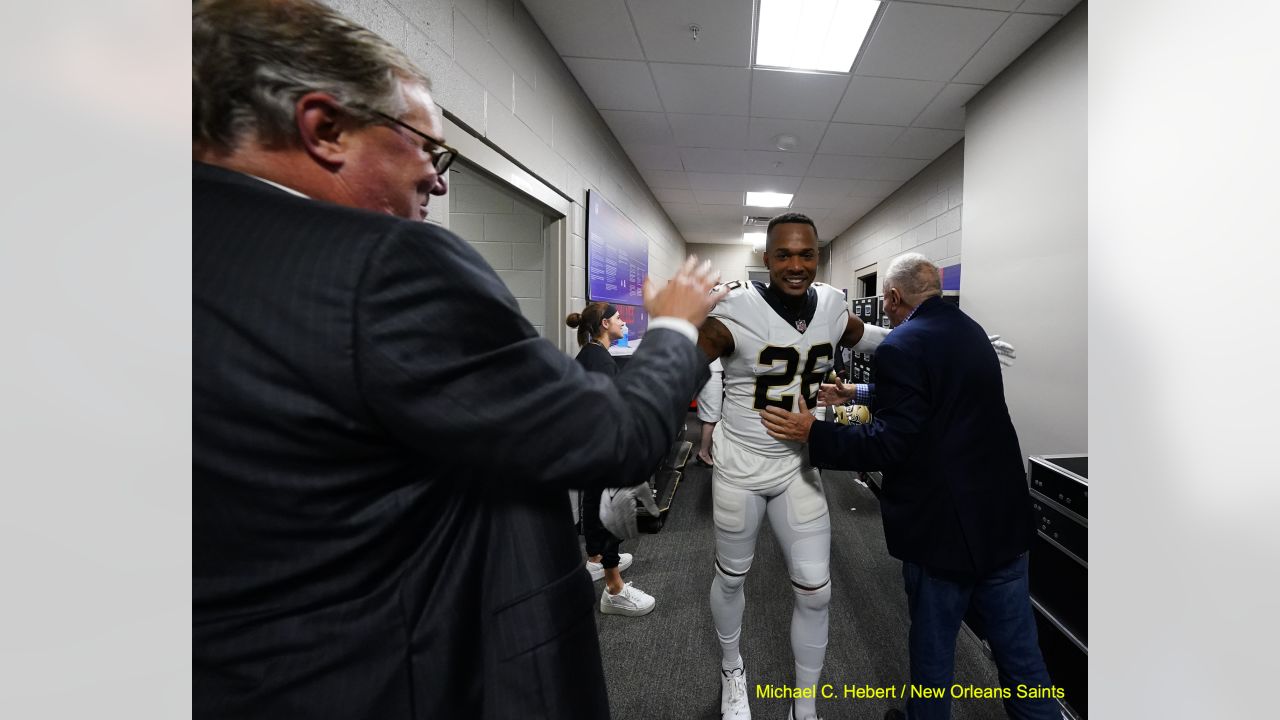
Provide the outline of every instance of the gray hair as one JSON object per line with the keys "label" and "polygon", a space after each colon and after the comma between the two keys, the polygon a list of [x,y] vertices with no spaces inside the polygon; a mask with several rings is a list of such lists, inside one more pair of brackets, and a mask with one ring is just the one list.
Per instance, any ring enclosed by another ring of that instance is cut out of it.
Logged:
{"label": "gray hair", "polygon": [[249,134],[270,147],[290,146],[296,142],[295,106],[299,97],[313,91],[325,92],[370,123],[376,122],[369,110],[398,116],[407,110],[400,83],[419,83],[429,88],[429,79],[406,55],[379,36],[314,0],[197,0],[193,4],[193,145],[211,149],[232,150]]}
{"label": "gray hair", "polygon": [[917,305],[927,297],[941,294],[939,269],[923,255],[919,253],[907,253],[894,259],[885,274],[884,289],[897,288],[909,305]]}

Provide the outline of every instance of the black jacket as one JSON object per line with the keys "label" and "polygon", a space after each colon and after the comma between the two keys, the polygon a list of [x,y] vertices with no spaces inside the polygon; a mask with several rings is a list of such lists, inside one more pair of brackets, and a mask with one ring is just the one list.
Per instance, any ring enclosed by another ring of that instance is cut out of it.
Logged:
{"label": "black jacket", "polygon": [[983,329],[956,307],[934,297],[922,303],[911,319],[892,331],[875,351],[874,364],[877,380],[872,423],[847,427],[815,422],[809,440],[810,462],[819,467],[883,472],[881,504],[888,550],[892,556],[938,570],[968,575],[983,574],[1011,560],[1028,549],[1033,531],[1033,518],[1017,436],[1005,402],[999,361]]}
{"label": "black jacket", "polygon": [[641,482],[671,446],[705,362],[695,345],[671,330],[652,330],[617,381],[591,374],[535,333],[492,268],[460,238],[437,227],[292,196],[247,176],[197,163],[193,171],[193,711],[196,718],[607,718],[608,710],[593,614],[595,599],[573,528],[567,488]]}

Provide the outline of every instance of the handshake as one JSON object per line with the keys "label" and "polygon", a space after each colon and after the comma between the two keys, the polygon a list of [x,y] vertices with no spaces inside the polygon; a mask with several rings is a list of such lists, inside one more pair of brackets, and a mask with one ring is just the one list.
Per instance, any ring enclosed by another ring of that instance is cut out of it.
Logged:
{"label": "handshake", "polygon": [[827,376],[827,382],[820,384],[816,400],[819,405],[841,406],[855,398],[856,386],[852,383],[846,384],[842,382],[835,372],[831,371]]}

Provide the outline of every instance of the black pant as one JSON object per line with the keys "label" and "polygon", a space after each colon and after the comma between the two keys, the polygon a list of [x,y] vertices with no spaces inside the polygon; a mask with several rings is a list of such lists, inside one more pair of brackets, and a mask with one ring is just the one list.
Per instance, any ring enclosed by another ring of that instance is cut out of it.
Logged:
{"label": "black pant", "polygon": [[620,540],[606,530],[599,519],[599,509],[602,493],[601,489],[584,491],[581,505],[583,532],[586,542],[586,551],[588,556],[601,555],[603,568],[616,568],[620,563],[619,552]]}

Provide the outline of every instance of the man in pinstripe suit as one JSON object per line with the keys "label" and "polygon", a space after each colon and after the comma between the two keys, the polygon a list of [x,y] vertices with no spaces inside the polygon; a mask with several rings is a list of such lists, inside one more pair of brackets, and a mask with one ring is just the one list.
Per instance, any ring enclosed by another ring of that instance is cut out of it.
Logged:
{"label": "man in pinstripe suit", "polygon": [[705,371],[695,331],[715,301],[713,273],[688,261],[661,291],[645,290],[652,321],[645,341],[616,381],[592,376],[534,332],[493,270],[461,238],[422,222],[429,199],[447,190],[441,174],[452,160],[426,77],[390,44],[311,0],[201,0],[193,5],[193,715],[198,718],[597,718],[609,715],[593,615],[594,592],[583,568],[565,488],[639,484],[668,450]]}

